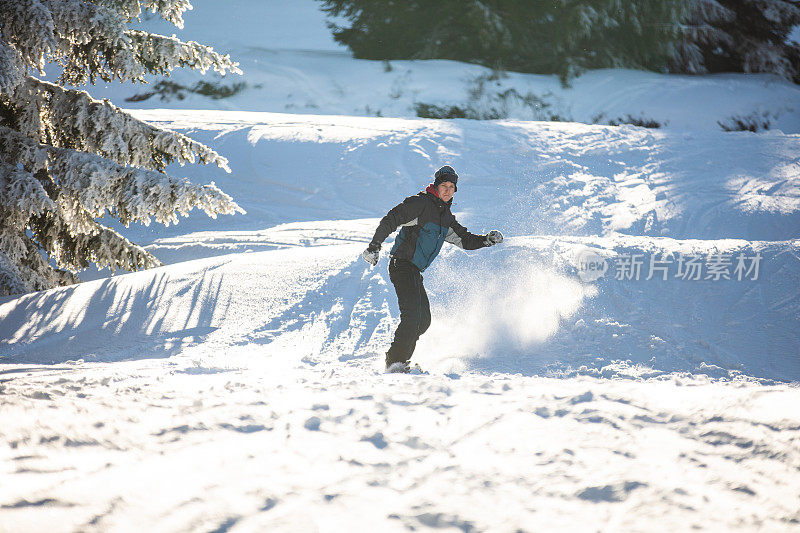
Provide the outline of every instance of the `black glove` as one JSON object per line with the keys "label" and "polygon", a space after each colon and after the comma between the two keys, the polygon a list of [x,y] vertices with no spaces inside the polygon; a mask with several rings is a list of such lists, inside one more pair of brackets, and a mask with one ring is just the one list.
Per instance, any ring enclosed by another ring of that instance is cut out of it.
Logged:
{"label": "black glove", "polygon": [[373,266],[377,265],[379,259],[381,246],[380,243],[373,243],[375,242],[369,244],[366,250],[361,254],[365,261],[366,261]]}
{"label": "black glove", "polygon": [[503,236],[501,232],[497,230],[492,230],[486,234],[484,242],[485,246],[491,246],[503,242]]}

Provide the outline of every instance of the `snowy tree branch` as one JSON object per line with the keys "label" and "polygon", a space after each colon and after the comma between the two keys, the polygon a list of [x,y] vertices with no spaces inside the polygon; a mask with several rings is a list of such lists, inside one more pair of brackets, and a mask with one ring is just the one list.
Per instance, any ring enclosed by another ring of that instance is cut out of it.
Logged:
{"label": "snowy tree branch", "polygon": [[132,41],[136,50],[137,58],[148,72],[152,74],[167,74],[172,70],[179,67],[188,67],[199,70],[204,73],[211,68],[223,75],[227,73],[242,74],[237,63],[232,61],[229,55],[224,55],[214,52],[212,48],[193,41],[183,42],[173,36],[168,37],[136,30],[132,30],[126,33]]}
{"label": "snowy tree branch", "polygon": [[14,209],[26,216],[40,215],[47,211],[56,210],[56,205],[49,197],[41,182],[30,173],[23,169],[7,163],[0,162],[0,205],[10,211]]}
{"label": "snowy tree branch", "polygon": [[38,0],[0,0],[0,30],[2,34],[2,39],[16,49],[25,65],[42,73],[46,63],[47,57],[55,53],[58,47],[54,29],[55,25],[50,10]]}
{"label": "snowy tree branch", "polygon": [[56,200],[51,199],[42,182],[27,171],[6,163],[0,163],[0,210],[5,214],[3,226],[0,230],[0,240],[3,252],[7,258],[28,259],[32,244],[26,234],[26,229],[30,227],[34,243],[49,250],[49,254],[59,267],[73,271],[85,268],[92,262],[106,268],[134,270],[159,266],[160,262],[142,248],[132,243],[114,231],[96,222],[92,217],[69,193],[54,192],[57,196]]}
{"label": "snowy tree branch", "polygon": [[41,183],[28,172],[11,164],[0,162],[0,296],[49,288],[58,284],[74,283],[77,279],[69,272],[53,268],[38,251],[38,247],[26,233],[30,218],[42,216],[49,211],[57,210],[57,206],[49,197]]}
{"label": "snowy tree branch", "polygon": [[25,68],[19,53],[4,42],[0,40],[0,93],[4,93],[8,94],[12,93],[17,86],[25,80]]}
{"label": "snowy tree branch", "polygon": [[[218,54],[210,47],[193,42],[183,42],[174,37],[167,37],[127,28],[126,22],[140,3],[131,1],[114,1],[94,3],[78,0],[0,0],[0,26],[3,30],[3,38],[19,52],[26,66],[42,71],[47,59],[55,59],[63,68],[60,82],[79,85],[99,79],[106,81],[119,80],[145,81],[145,74],[165,74],[177,67],[189,67],[205,71],[211,68],[223,75],[227,72],[242,73],[228,55]],[[180,14],[189,4],[184,0],[153,0],[144,3],[146,7],[167,9],[165,16],[174,21],[182,20]]]}
{"label": "snowy tree branch", "polygon": [[152,170],[163,171],[167,164],[175,161],[181,164],[199,162],[205,164],[213,163],[230,173],[227,160],[211,149],[179,133],[161,129],[139,120],[107,101],[96,100],[83,91],[65,89],[59,86],[30,77],[15,92],[12,106],[18,131],[31,139],[58,147],[75,149],[103,156],[123,165],[131,165]]}
{"label": "snowy tree branch", "polygon": [[166,20],[179,28],[184,28],[184,22],[182,16],[185,11],[193,9],[190,0],[88,0],[93,3],[104,6],[117,12],[124,16],[129,22],[139,18],[143,9],[148,10],[154,13],[159,13]]}
{"label": "snowy tree branch", "polygon": [[163,224],[177,223],[177,214],[186,216],[193,207],[197,206],[213,218],[218,214],[245,213],[235,202],[212,183],[208,185],[194,185],[186,179],[178,180],[156,171],[123,166],[98,156],[64,148],[58,148],[37,143],[9,128],[0,126],[0,158],[7,161],[17,161],[29,172],[35,174],[41,170],[48,173],[61,193],[77,202],[94,218],[108,213],[116,217],[125,225],[135,221],[147,225],[154,219]]}

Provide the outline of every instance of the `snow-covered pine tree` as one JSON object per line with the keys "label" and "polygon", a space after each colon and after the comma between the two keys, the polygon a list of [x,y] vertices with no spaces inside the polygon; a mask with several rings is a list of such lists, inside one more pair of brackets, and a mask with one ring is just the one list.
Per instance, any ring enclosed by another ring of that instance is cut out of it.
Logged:
{"label": "snow-covered pine tree", "polygon": [[704,50],[716,48],[720,42],[728,46],[733,44],[730,36],[718,26],[723,23],[728,23],[735,19],[735,13],[721,4],[718,0],[685,0],[682,6],[683,14],[682,21],[671,62],[671,71],[692,74],[699,74],[707,72],[704,57]]}
{"label": "snow-covered pine tree", "polygon": [[[678,3],[664,0],[643,0],[632,2],[621,0],[550,1],[552,12],[536,37],[539,42],[545,41],[551,48],[549,59],[551,63],[544,71],[558,73],[564,83],[584,70],[606,68],[627,68],[658,71],[666,71],[677,38],[682,11]],[[521,32],[526,21],[516,20]]]}
{"label": "snow-covered pine tree", "polygon": [[685,0],[685,23],[682,30],[682,37],[673,59],[672,70],[676,72],[700,73],[709,72],[758,72],[773,73],[800,84],[800,47],[786,39],[792,30],[800,21],[800,0]]}
{"label": "snow-covered pine tree", "polygon": [[[227,161],[213,150],[178,133],[163,130],[136,119],[105,100],[98,101],[85,92],[68,87],[101,80],[131,80],[144,83],[146,74],[165,74],[177,67],[240,73],[236,63],[206,46],[128,28],[145,8],[182,28],[182,14],[191,7],[189,0],[0,0],[0,295],[17,294],[76,282],[76,273],[92,263],[112,269],[136,270],[160,265],[155,257],[97,220],[104,215],[114,217],[127,226],[130,222],[170,224],[196,206],[211,216],[244,211],[213,184],[196,186],[185,179],[174,179],[164,172],[168,163],[213,163],[228,171]],[[30,72],[42,74],[47,62],[59,63],[63,71],[55,85],[36,78]]]}
{"label": "snow-covered pine tree", "polygon": [[337,24],[336,19],[329,24],[336,40],[348,46],[356,57],[368,59],[451,59],[477,63],[492,67],[525,72],[556,73],[565,81],[586,68],[620,67],[665,70],[672,53],[682,12],[679,0],[641,0],[634,2],[619,0],[410,0],[399,2],[392,0],[319,0],[329,15],[348,21],[349,25]]}

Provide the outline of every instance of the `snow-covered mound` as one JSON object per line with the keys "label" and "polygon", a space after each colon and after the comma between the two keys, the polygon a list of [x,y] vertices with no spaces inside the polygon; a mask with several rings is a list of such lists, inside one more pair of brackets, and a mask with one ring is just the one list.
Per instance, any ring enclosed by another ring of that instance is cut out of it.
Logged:
{"label": "snow-covered mound", "polygon": [[[433,169],[447,160],[462,173],[454,211],[476,233],[499,227],[509,239],[503,246],[478,252],[448,251],[425,275],[437,319],[420,344],[419,360],[439,373],[469,370],[531,374],[652,375],[682,371],[728,378],[736,374],[775,380],[800,380],[800,330],[798,322],[800,187],[796,158],[800,144],[798,136],[712,133],[674,134],[637,128],[543,123],[414,120],[211,112],[138,112],[139,116],[189,133],[226,154],[232,163],[230,176],[210,168],[195,169],[201,180],[216,179],[249,213],[216,221],[199,214],[171,228],[131,228],[130,235],[168,263],[218,255],[222,257],[24,297],[5,304],[0,345],[6,362],[39,363],[77,359],[116,360],[134,356],[141,348],[157,357],[182,352],[185,339],[207,346],[216,338],[225,343],[301,343],[308,356],[332,361],[344,355],[372,356],[386,348],[398,311],[384,265],[372,271],[357,257],[383,214],[404,197],[424,188]],[[581,279],[580,261],[588,251],[605,259],[609,270],[600,279]],[[306,276],[281,283],[274,273],[284,270]],[[693,257],[701,270],[694,276],[680,260]],[[639,270],[624,271],[624,258],[637,259]],[[40,310],[59,309],[57,317],[39,318]],[[261,300],[271,293],[282,305]]]}
{"label": "snow-covered mound", "polygon": [[[507,245],[479,255],[453,251],[425,276],[433,306],[434,326],[421,340],[415,360],[438,374],[469,371],[537,375],[656,376],[675,371],[729,378],[740,374],[776,380],[800,380],[796,296],[800,273],[797,244],[655,240],[638,237],[596,238],[523,237],[510,239]],[[53,364],[74,360],[105,361],[221,353],[235,346],[267,346],[267,353],[288,349],[308,363],[358,360],[377,371],[399,315],[384,263],[374,271],[357,257],[364,244],[279,245],[282,249],[179,263],[170,267],[24,296],[1,306],[3,363]],[[755,281],[629,280],[605,279],[590,285],[571,275],[573,260],[586,246],[612,254],[684,252],[760,253],[771,270]],[[346,230],[330,232],[327,239],[345,238]],[[312,224],[294,234],[301,238]]]}

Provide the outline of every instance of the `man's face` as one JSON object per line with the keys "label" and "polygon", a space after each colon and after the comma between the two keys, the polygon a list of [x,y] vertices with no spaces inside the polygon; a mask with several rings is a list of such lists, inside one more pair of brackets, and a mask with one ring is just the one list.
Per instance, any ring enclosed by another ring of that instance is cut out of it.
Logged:
{"label": "man's face", "polygon": [[455,192],[456,187],[454,183],[448,181],[444,181],[437,186],[437,190],[441,199],[445,202],[448,202],[453,196]]}

